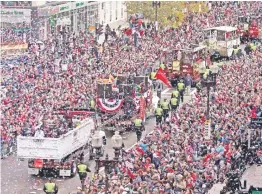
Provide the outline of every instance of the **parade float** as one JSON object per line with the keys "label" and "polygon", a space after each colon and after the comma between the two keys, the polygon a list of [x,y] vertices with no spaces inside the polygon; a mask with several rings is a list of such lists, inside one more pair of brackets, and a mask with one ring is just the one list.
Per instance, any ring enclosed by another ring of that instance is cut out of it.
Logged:
{"label": "parade float", "polygon": [[[199,69],[200,67],[209,65],[210,62],[205,59],[207,58],[205,58],[207,46],[203,46],[192,44],[188,45],[188,46],[183,48],[179,47],[168,52],[167,51],[163,54],[165,54],[165,60],[168,65],[165,68],[166,77],[169,79],[173,87],[175,87],[179,79],[184,78],[189,74],[191,77],[193,81],[193,85],[199,81],[200,77]],[[176,57],[173,56],[178,56]],[[177,60],[174,59],[176,58]]]}
{"label": "parade float", "polygon": [[[122,128],[117,126],[125,125],[126,126],[131,124],[134,119],[139,115],[144,121],[153,114],[152,96],[153,96],[152,90],[151,88],[152,86],[147,76],[139,76],[127,79],[127,77],[122,75],[118,75],[114,79],[112,75],[108,79],[104,79],[100,80],[97,84],[97,90],[96,101],[97,109],[99,113],[102,120],[101,122],[103,125],[107,124],[106,130],[116,130],[117,127],[119,131],[120,130],[124,130]],[[114,120],[110,119],[110,118],[114,117]]]}

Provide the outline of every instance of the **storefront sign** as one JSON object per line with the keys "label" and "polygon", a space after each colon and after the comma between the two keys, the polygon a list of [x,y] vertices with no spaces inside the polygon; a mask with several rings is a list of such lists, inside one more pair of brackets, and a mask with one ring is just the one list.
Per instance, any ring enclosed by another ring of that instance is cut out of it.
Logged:
{"label": "storefront sign", "polygon": [[8,16],[18,16],[16,17],[25,16],[31,16],[31,10],[29,9],[1,9],[1,17]]}
{"label": "storefront sign", "polygon": [[84,7],[85,6],[85,2],[76,2],[75,5],[76,10],[77,8]]}
{"label": "storefront sign", "polygon": [[66,11],[70,11],[71,9],[71,1],[70,3],[66,3],[66,4],[59,5],[59,13],[66,12]]}
{"label": "storefront sign", "polygon": [[1,13],[0,18],[1,16],[1,22],[12,23],[20,23],[24,22],[29,23],[31,22],[31,10],[29,9],[1,9]]}

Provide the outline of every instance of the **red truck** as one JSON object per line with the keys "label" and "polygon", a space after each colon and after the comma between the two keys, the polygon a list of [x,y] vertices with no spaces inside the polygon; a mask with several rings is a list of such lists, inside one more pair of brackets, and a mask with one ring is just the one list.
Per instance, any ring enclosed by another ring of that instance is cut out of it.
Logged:
{"label": "red truck", "polygon": [[187,48],[180,49],[176,49],[170,54],[178,56],[175,58],[181,60],[166,61],[167,64],[170,64],[166,69],[167,76],[171,82],[172,86],[176,84],[172,82],[176,79],[186,77],[188,73],[192,78],[194,83],[198,82],[200,78],[199,69],[200,66],[206,65],[206,56],[205,58],[206,52],[206,46],[192,45],[192,44],[187,47]]}
{"label": "red truck", "polygon": [[261,28],[262,22],[262,17],[260,16],[239,16],[239,32],[241,36],[241,41],[242,43],[246,42],[250,40],[261,40],[262,34]]}

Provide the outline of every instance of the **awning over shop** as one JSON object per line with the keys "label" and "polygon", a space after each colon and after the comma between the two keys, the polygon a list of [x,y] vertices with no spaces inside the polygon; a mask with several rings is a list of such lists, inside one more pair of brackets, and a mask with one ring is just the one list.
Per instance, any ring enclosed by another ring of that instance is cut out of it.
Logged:
{"label": "awning over shop", "polygon": [[22,44],[10,45],[1,45],[1,50],[4,51],[13,50],[17,50],[28,49],[28,44],[26,43]]}

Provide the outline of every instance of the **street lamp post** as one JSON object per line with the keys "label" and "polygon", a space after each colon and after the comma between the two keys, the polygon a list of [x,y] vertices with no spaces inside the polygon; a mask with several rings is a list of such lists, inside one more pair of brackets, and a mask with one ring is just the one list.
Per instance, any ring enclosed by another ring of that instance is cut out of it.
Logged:
{"label": "street lamp post", "polygon": [[117,132],[116,130],[115,135],[112,136],[112,142],[114,151],[115,149],[114,155],[115,153],[115,158],[113,159],[118,160],[120,155],[120,150],[122,147],[123,140],[122,139],[121,134],[120,136],[118,130]]}
{"label": "street lamp post", "polygon": [[212,74],[210,75],[212,75],[212,79],[216,82],[216,78],[219,70],[219,68],[216,64],[212,64],[214,65],[210,66],[210,69]]}
{"label": "street lamp post", "polygon": [[203,76],[206,70],[206,68],[205,64],[201,63],[200,62],[199,67],[200,79],[203,79]]}
{"label": "street lamp post", "polygon": [[158,13],[158,7],[160,7],[160,3],[161,5],[160,1],[153,1],[152,4],[153,7],[155,7],[155,29],[157,33],[157,27]]}
{"label": "street lamp post", "polygon": [[[119,162],[120,150],[122,148],[123,140],[121,136],[117,130],[115,133],[116,134],[112,136],[112,146],[115,151],[114,153],[115,155],[114,159],[109,159],[108,155],[107,153],[105,159],[100,159],[98,152],[96,152],[96,160],[95,158],[96,164],[96,172],[98,175],[99,171],[99,168],[102,166],[106,167],[105,168],[105,179],[106,189],[105,193],[107,194],[109,185],[108,182],[108,175],[110,172],[110,168],[111,166],[115,166]],[[92,139],[92,144],[93,146],[93,141],[96,148],[102,147],[103,141],[102,136],[94,135]],[[97,139],[100,138],[99,140]]]}
{"label": "street lamp post", "polygon": [[[216,83],[215,77],[213,77],[208,76],[207,79],[203,79],[203,76],[206,70],[205,66],[201,66],[199,69],[200,74],[201,76],[201,80],[202,78],[201,83],[202,87],[206,87],[207,89],[207,106],[206,117],[208,121],[210,117],[209,113],[210,111],[210,91],[211,87],[215,87]],[[217,76],[216,75],[218,71],[218,68],[213,67],[213,69],[211,69],[212,73],[213,76]]]}
{"label": "street lamp post", "polygon": [[207,88],[207,108],[206,117],[208,121],[210,117],[209,113],[210,111],[210,101],[209,103],[210,99],[209,101],[210,97],[210,90],[212,86],[213,88],[216,84],[217,83],[213,80],[210,80],[208,76],[208,79],[204,80],[204,78],[201,83],[202,86]]}
{"label": "street lamp post", "polygon": [[[92,138],[92,146],[95,150],[96,148],[95,157],[96,155],[95,161],[99,160],[100,156],[100,151],[103,145],[103,138],[99,132],[98,130],[96,131],[95,132],[95,133]],[[96,173],[98,173],[99,169],[99,165],[97,162],[96,169]]]}

